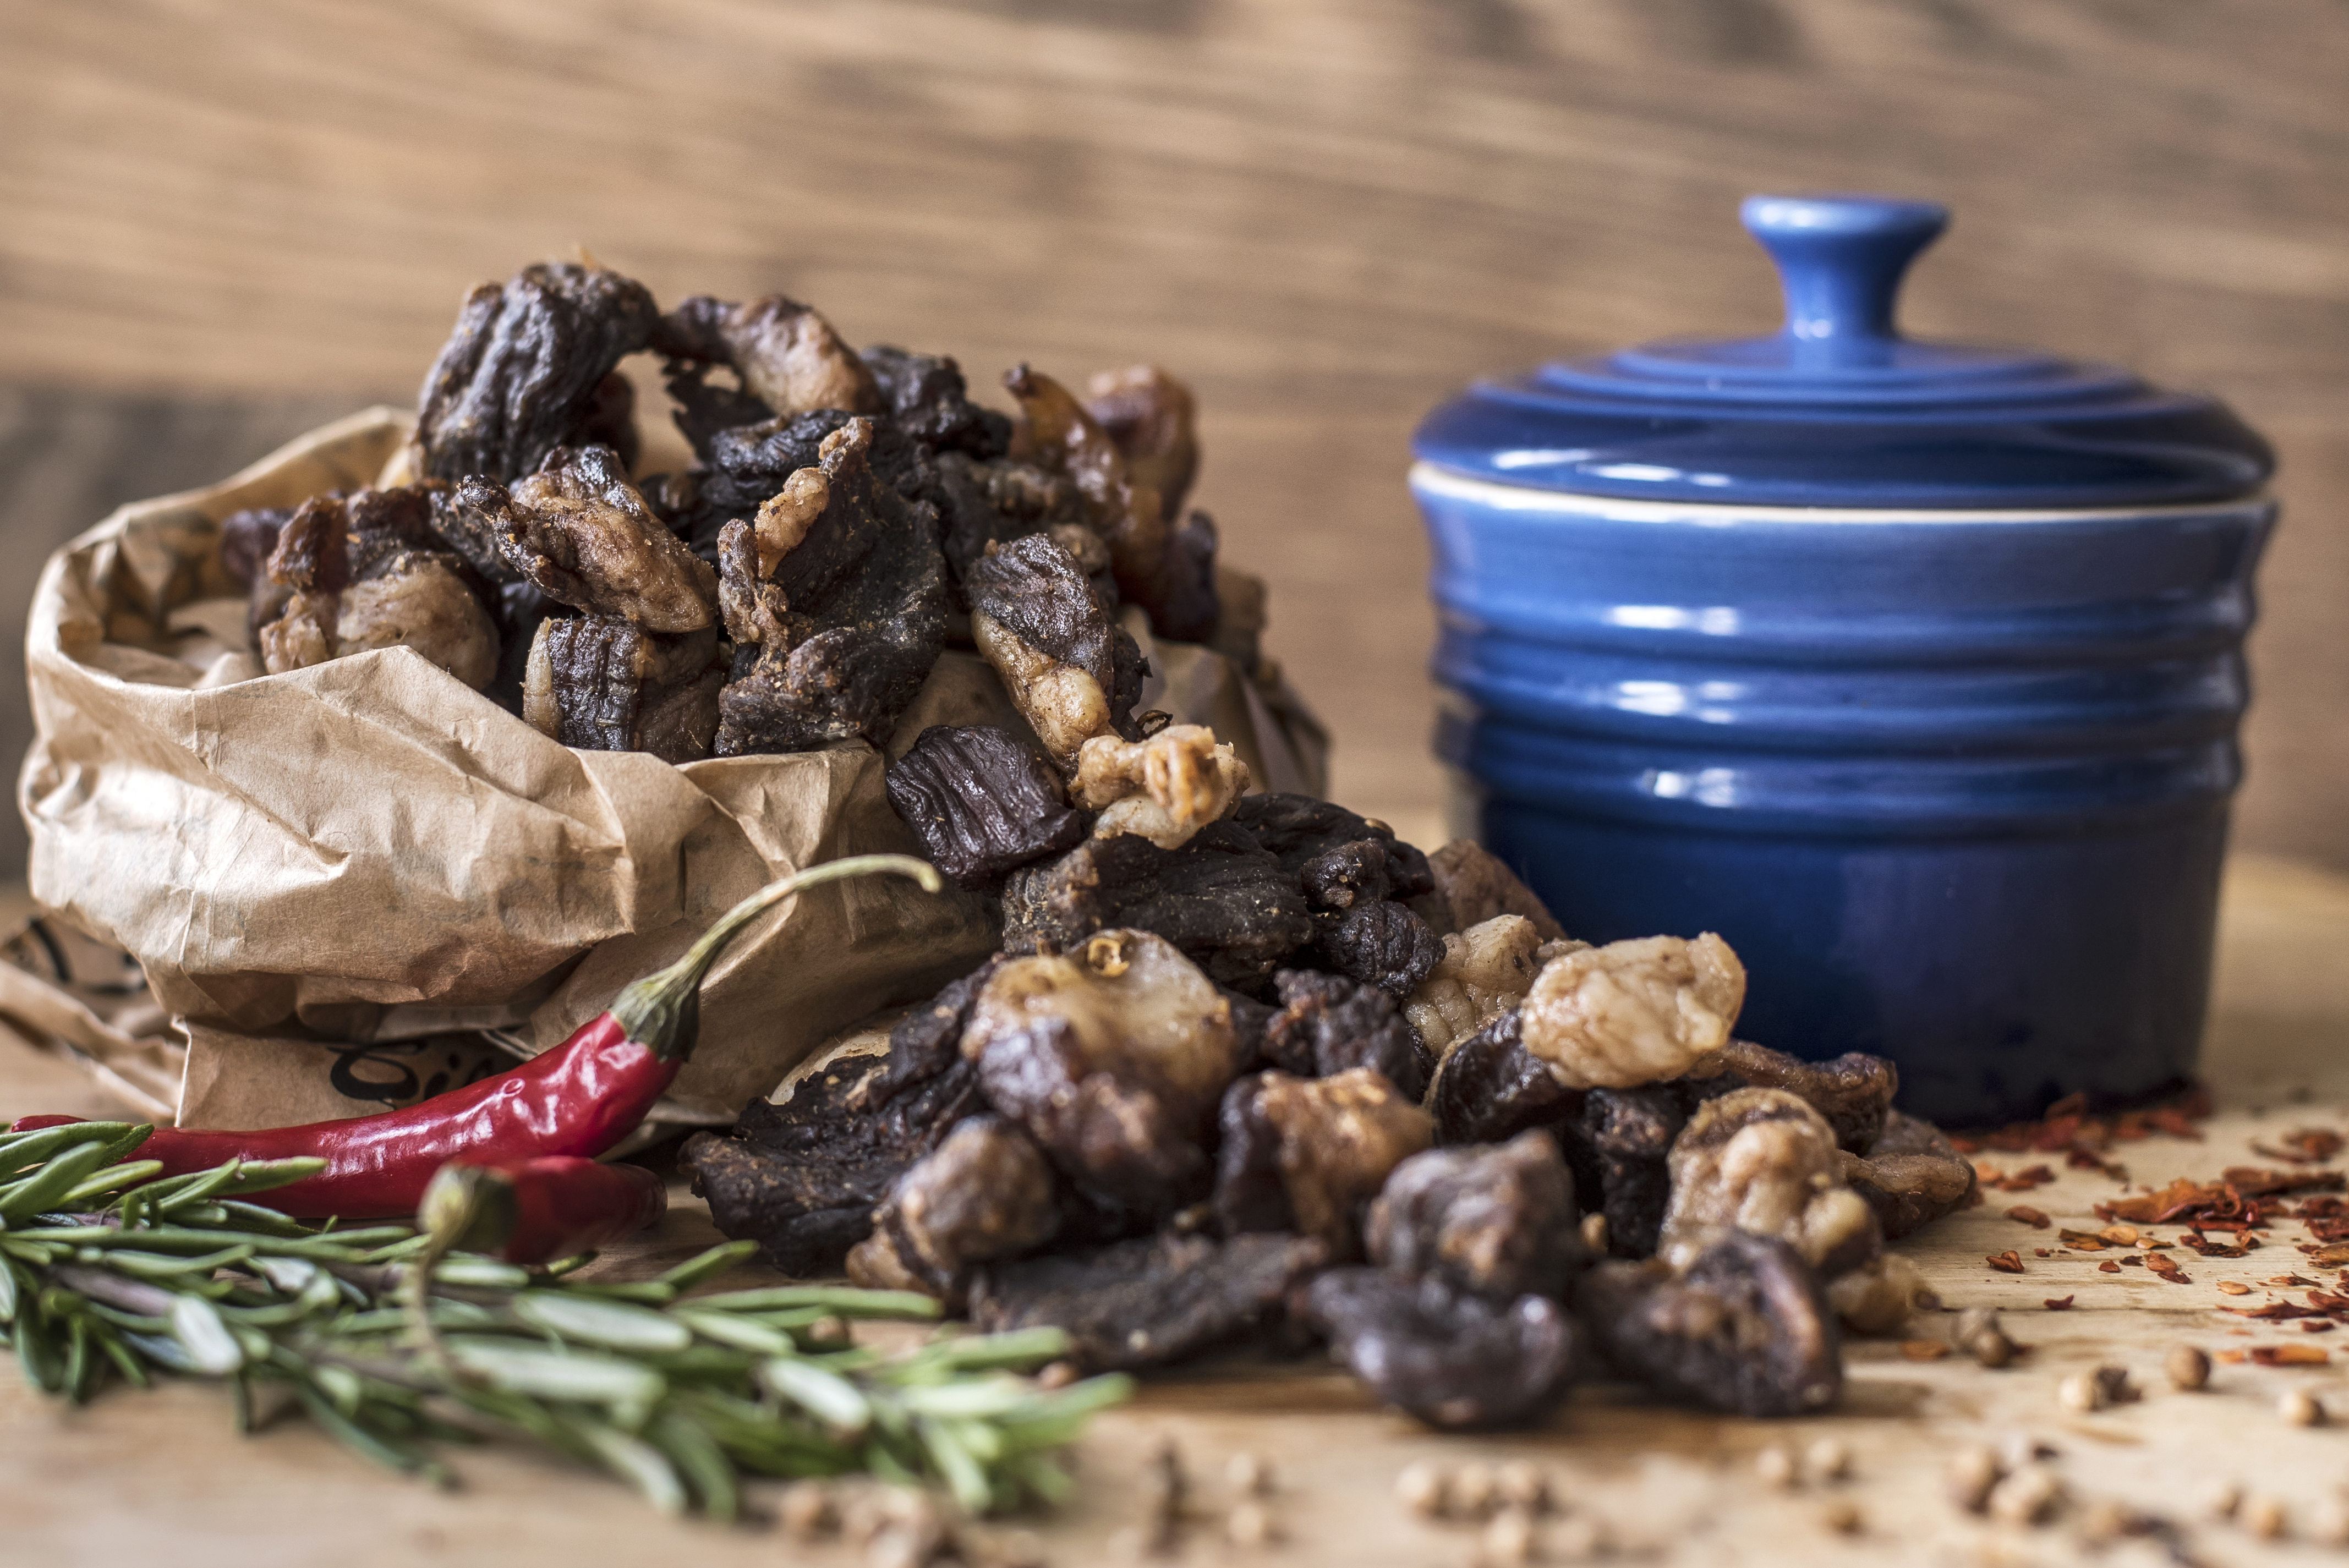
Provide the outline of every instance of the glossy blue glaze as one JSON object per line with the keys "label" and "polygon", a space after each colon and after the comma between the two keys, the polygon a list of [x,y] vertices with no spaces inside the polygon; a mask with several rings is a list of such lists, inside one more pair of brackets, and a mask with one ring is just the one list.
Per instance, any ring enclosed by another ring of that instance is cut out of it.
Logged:
{"label": "glossy blue glaze", "polygon": [[1868,197],[1757,198],[1745,203],[1745,223],[1778,263],[1788,308],[1785,326],[1766,337],[1655,344],[1476,385],[1428,417],[1414,440],[1419,457],[1451,470],[1511,484],[1640,499],[1784,506],[1987,508],[2087,507],[2185,502],[2240,495],[2262,483],[2273,465],[2268,446],[2222,405],[2203,397],[2158,391],[2117,367],[2075,365],[2036,351],[1909,340],[1894,329],[1894,298],[1902,272],[1947,221],[1939,206]]}
{"label": "glossy blue glaze", "polygon": [[[1752,987],[1740,1034],[1811,1057],[1869,1049],[1899,1062],[1910,1109],[1958,1123],[2025,1116],[2075,1088],[2125,1099],[2189,1073],[2202,1022],[2219,872],[2248,683],[2240,650],[2273,506],[2253,494],[2267,470],[2264,447],[2213,405],[2029,354],[1916,346],[1888,336],[1899,270],[1940,229],[1940,211],[1919,203],[1756,200],[1747,218],[1786,271],[1791,325],[1771,340],[1655,346],[1535,377],[1631,425],[1658,383],[1690,382],[1717,403],[1669,437],[1681,474],[1732,474],[1730,485],[1651,483],[1642,500],[1523,453],[1563,450],[1589,434],[1582,414],[1520,398],[1505,442],[1463,456],[1462,432],[1496,440],[1490,387],[1431,417],[1412,482],[1429,527],[1442,632],[1433,667],[1448,693],[1437,746],[1461,779],[1486,842],[1519,868],[1575,934],[1592,940],[1718,929],[1746,959]],[[2061,420],[2011,418],[2018,387],[2031,397],[2124,407],[2126,431],[2034,469],[2028,450]],[[1762,505],[1767,458],[1800,491],[1848,503],[1833,509]],[[1895,427],[1936,436],[1855,445],[1850,430]],[[2147,438],[2165,403],[2175,443]]]}

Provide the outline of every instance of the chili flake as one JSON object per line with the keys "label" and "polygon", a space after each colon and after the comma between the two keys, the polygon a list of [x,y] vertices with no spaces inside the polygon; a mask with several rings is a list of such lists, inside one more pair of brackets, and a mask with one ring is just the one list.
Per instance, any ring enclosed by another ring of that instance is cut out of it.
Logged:
{"label": "chili flake", "polygon": [[2037,1229],[2048,1229],[2054,1223],[2046,1213],[2037,1208],[2027,1205],[2016,1204],[2004,1210],[2004,1217]]}
{"label": "chili flake", "polygon": [[1986,1255],[1986,1262],[1991,1268],[2002,1272],[2020,1274],[2025,1272],[2025,1266],[2017,1252],[2011,1249],[2003,1253]]}

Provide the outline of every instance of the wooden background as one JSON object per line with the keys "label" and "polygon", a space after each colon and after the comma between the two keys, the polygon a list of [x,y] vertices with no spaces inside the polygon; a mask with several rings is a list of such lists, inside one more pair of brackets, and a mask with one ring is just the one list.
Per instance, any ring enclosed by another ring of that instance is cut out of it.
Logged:
{"label": "wooden background", "polygon": [[[1868,188],[1940,198],[1959,216],[1909,287],[1906,321],[1921,333],[2025,339],[2223,394],[2277,442],[2287,518],[2267,567],[2243,841],[2349,867],[2349,9],[2338,0],[876,0],[850,5],[763,0],[16,0],[0,9],[0,507],[5,754],[22,747],[20,607],[44,552],[122,499],[221,476],[303,426],[378,397],[407,403],[469,284],[582,242],[668,297],[783,290],[820,304],[850,337],[956,353],[978,382],[1023,357],[1060,376],[1151,357],[1193,378],[1207,410],[1205,489],[1235,558],[1274,582],[1274,648],[1335,724],[1340,796],[1399,821],[1433,816],[1423,548],[1402,479],[1415,417],[1472,373],[1670,333],[1766,329],[1777,315],[1767,263],[1735,228],[1735,201],[1755,189]],[[20,863],[13,824],[0,841],[0,876]]]}

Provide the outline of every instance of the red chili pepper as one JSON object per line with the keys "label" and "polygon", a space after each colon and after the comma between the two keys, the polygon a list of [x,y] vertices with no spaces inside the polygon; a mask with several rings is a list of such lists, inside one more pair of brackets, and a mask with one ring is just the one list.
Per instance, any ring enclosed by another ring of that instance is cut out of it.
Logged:
{"label": "red chili pepper", "polygon": [[666,1212],[666,1184],[657,1173],[638,1166],[559,1156],[490,1162],[457,1161],[443,1166],[428,1186],[419,1209],[420,1225],[456,1249],[495,1253],[516,1264],[544,1263],[602,1248],[657,1222]]}
{"label": "red chili pepper", "polygon": [[[943,885],[933,867],[905,855],[852,856],[795,873],[747,898],[711,925],[678,963],[626,986],[607,1012],[584,1025],[561,1045],[493,1078],[375,1116],[252,1131],[213,1131],[160,1128],[140,1147],[139,1159],[161,1161],[163,1177],[209,1169],[233,1159],[324,1158],[328,1167],[316,1177],[256,1196],[256,1201],[293,1216],[357,1219],[406,1216],[416,1212],[428,1185],[443,1164],[463,1156],[497,1161],[560,1156],[593,1159],[632,1131],[677,1076],[696,1041],[698,985],[724,947],[760,914],[797,892],[825,882],[878,872],[911,876],[934,893]],[[13,1125],[21,1131],[79,1119],[26,1116]]]}

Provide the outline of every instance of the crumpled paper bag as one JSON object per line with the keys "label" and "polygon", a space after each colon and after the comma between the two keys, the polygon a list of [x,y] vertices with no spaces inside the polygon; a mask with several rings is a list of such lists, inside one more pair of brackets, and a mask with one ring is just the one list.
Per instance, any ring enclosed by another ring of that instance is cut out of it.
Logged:
{"label": "crumpled paper bag", "polygon": [[[237,1127],[383,1108],[335,1085],[336,1047],[468,1038],[527,1053],[556,1045],[633,979],[675,959],[720,912],[788,872],[848,854],[920,850],[883,792],[884,756],[859,741],[816,752],[669,764],[647,755],[564,748],[404,647],[372,651],[271,676],[243,645],[243,598],[218,565],[218,522],[234,511],[369,484],[409,435],[407,415],[377,407],[314,431],[218,487],[127,506],[51,557],[35,590],[26,653],[37,736],[20,777],[19,801],[32,835],[31,892],[53,921],[136,958],[153,1006],[188,1041],[86,1033],[143,1068],[144,1098],[153,1102],[159,1047],[184,1057],[180,1109],[191,1124]],[[978,962],[996,940],[987,902],[956,891],[932,897],[901,878],[868,878],[814,889],[735,941],[703,986],[699,1047],[671,1097],[674,1120],[725,1119],[839,1027],[883,1005],[916,999]],[[1294,696],[1208,649],[1159,643],[1144,701],[1233,740],[1264,787],[1319,789],[1324,739]],[[992,674],[973,654],[948,652],[898,728],[900,748],[929,723],[1019,722]],[[88,1001],[17,964],[0,987],[0,1007],[93,1063],[91,1049],[27,1014],[78,1025]]]}

